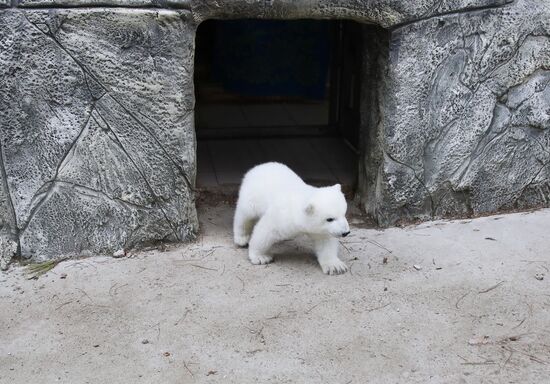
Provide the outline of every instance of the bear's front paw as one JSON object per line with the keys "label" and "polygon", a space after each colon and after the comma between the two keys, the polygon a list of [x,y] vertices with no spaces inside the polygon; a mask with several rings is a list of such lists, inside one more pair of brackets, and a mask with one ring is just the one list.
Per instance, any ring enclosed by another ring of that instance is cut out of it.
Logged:
{"label": "bear's front paw", "polygon": [[348,269],[348,268],[345,263],[338,259],[332,259],[334,260],[327,261],[320,263],[322,270],[325,274],[332,275],[336,275],[345,273]]}
{"label": "bear's front paw", "polygon": [[249,258],[252,264],[259,265],[268,264],[272,262],[274,260],[271,256],[263,254],[249,253]]}
{"label": "bear's front paw", "polygon": [[237,246],[241,247],[245,247],[248,245],[250,238],[250,236],[244,236],[246,235],[241,236],[237,235],[234,235],[234,242]]}

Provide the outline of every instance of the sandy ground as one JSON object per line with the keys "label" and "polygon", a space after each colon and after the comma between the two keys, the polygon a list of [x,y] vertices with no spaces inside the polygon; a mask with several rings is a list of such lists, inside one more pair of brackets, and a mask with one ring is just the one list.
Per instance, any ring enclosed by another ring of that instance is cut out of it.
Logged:
{"label": "sandy ground", "polygon": [[303,240],[283,243],[276,250],[276,263],[266,266],[251,266],[246,259],[246,250],[233,247],[230,234],[232,208],[223,206],[201,208],[203,233],[197,242],[164,250],[146,250],[121,259],[98,257],[64,262],[38,280],[26,280],[26,269],[17,266],[0,275],[0,383],[17,383],[299,383],[548,383],[550,375],[550,210],[482,218],[473,220],[429,222],[418,226],[383,230],[368,229],[355,217],[351,235],[342,241],[341,255],[351,267],[351,273],[334,277],[323,275]]}

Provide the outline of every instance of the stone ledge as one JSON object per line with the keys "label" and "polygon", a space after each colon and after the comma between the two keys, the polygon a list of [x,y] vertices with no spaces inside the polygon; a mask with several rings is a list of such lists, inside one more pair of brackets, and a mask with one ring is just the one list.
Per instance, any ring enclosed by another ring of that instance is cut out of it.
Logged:
{"label": "stone ledge", "polygon": [[110,7],[147,8],[151,7],[156,8],[189,8],[190,0],[18,0],[18,7],[27,8],[52,8],[65,7],[69,8],[84,7]]}
{"label": "stone ledge", "polygon": [[[499,7],[513,2],[513,0],[420,0],[416,1],[404,0],[346,0],[340,1],[330,0],[176,0],[13,0],[15,5],[22,8],[64,8],[106,7],[151,8],[171,8],[191,10],[196,21],[200,21],[210,18],[262,18],[285,19],[311,18],[324,19],[334,18],[349,19],[361,22],[377,24],[385,28],[389,28],[433,17],[450,14]],[[6,6],[10,6],[10,0],[0,0]]]}

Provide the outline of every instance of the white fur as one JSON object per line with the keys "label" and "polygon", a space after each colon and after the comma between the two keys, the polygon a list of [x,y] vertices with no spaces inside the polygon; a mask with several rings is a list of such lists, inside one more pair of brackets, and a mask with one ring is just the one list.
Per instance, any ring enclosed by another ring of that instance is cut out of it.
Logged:
{"label": "white fur", "polygon": [[[268,264],[274,259],[268,253],[271,246],[277,242],[305,234],[313,240],[318,261],[325,274],[339,274],[347,271],[347,266],[338,257],[338,237],[345,236],[349,233],[349,226],[345,217],[347,205],[339,184],[329,187],[318,188],[308,185],[288,167],[279,163],[272,162],[259,165],[247,172],[241,184],[234,220],[234,242],[240,246],[249,245],[249,259],[254,264]],[[334,219],[330,223],[326,219]]]}

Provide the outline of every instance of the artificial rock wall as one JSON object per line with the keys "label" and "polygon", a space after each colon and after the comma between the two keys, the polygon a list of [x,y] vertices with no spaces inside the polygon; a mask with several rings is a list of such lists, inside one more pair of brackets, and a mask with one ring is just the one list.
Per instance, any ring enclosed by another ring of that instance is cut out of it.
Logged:
{"label": "artificial rock wall", "polygon": [[358,195],[367,212],[383,226],[407,219],[486,213],[509,208],[548,205],[550,172],[550,3],[546,0],[348,0],[204,0],[22,0],[13,4],[6,0],[0,0],[0,49],[0,258],[4,264],[15,254],[36,260],[89,253],[107,253],[156,241],[184,241],[193,238],[198,229],[194,200],[195,156],[193,73],[194,35],[199,22],[211,18],[339,18],[377,25],[386,30],[381,38],[365,33],[365,69],[363,78],[362,143]]}
{"label": "artificial rock wall", "polygon": [[400,219],[471,215],[528,207],[548,206],[550,202],[550,0],[517,0],[508,4],[477,11],[463,11],[410,23],[392,30],[385,64],[380,66],[378,93],[378,121],[371,125],[371,154],[367,155],[366,174],[370,178],[363,188],[367,210],[382,223],[392,223]]}

